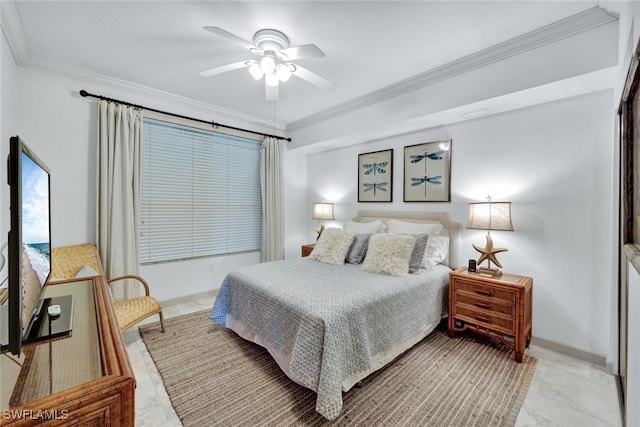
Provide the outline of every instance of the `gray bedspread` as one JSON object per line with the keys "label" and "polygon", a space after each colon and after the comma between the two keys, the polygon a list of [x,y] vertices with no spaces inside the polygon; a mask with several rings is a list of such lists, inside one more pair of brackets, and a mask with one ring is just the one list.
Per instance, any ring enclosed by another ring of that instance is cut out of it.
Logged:
{"label": "gray bedspread", "polygon": [[228,315],[241,321],[254,333],[263,337],[291,361],[290,369],[305,385],[317,393],[316,410],[328,419],[336,419],[342,408],[342,381],[350,375],[372,369],[372,357],[441,318],[445,304],[450,269],[443,264],[427,271],[402,277],[394,277],[362,271],[360,265],[331,265],[305,258],[300,258],[252,265],[234,271],[225,278],[211,312],[211,319],[217,324],[226,324]]}

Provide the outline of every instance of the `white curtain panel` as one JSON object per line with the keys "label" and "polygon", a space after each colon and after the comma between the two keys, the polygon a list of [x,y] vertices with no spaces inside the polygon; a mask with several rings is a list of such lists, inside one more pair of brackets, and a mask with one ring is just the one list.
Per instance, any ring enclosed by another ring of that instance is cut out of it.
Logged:
{"label": "white curtain panel", "polygon": [[261,258],[262,262],[280,260],[284,259],[284,213],[283,190],[282,146],[285,141],[271,137],[266,137],[261,144],[261,159],[260,166],[262,209],[262,243]]}
{"label": "white curtain panel", "polygon": [[[98,107],[97,134],[98,138],[97,161],[97,208],[96,241],[107,278],[128,274],[139,274],[138,245],[138,222],[140,183],[140,173],[142,134],[142,111],[126,106],[100,101]],[[139,287],[123,281],[112,284],[112,292],[115,299],[128,299],[139,295]]]}

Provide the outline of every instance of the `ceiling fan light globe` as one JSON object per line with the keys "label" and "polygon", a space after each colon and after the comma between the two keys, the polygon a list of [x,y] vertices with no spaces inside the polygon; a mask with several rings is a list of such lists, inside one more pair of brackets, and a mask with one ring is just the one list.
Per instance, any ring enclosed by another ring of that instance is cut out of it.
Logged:
{"label": "ceiling fan light globe", "polygon": [[279,82],[278,75],[274,72],[265,75],[265,80],[267,85],[273,87],[278,86]]}
{"label": "ceiling fan light globe", "polygon": [[266,75],[270,74],[275,70],[276,66],[274,59],[269,56],[264,56],[264,57],[260,59],[260,68],[262,72]]}
{"label": "ceiling fan light globe", "polygon": [[284,82],[288,81],[292,74],[290,68],[286,65],[282,64],[284,65],[279,66],[277,70],[277,76],[280,81],[284,83]]}
{"label": "ceiling fan light globe", "polygon": [[249,71],[252,76],[255,80],[260,80],[263,76],[264,74],[261,69],[258,63],[254,63],[249,67]]}

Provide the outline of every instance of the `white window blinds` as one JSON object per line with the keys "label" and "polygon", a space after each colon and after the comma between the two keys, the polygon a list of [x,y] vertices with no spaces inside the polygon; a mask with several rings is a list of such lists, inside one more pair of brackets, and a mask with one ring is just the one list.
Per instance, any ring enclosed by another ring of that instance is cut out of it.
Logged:
{"label": "white window blinds", "polygon": [[256,141],[153,120],[145,119],[143,131],[142,180],[140,218],[140,263],[148,263],[260,250],[261,240],[261,199],[259,169],[260,161],[260,143]]}

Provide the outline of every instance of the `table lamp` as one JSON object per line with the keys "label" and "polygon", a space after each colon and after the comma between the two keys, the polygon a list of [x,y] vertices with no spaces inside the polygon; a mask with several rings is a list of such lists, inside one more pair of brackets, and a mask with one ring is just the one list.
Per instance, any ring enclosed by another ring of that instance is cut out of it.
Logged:
{"label": "table lamp", "polygon": [[323,202],[321,203],[314,203],[312,219],[321,220],[319,228],[316,231],[318,240],[324,230],[324,225],[323,220],[334,220],[334,203],[329,203]]}
{"label": "table lamp", "polygon": [[[481,255],[477,261],[479,266],[485,259],[488,263],[488,267],[478,267],[478,273],[488,275],[492,277],[499,276],[502,272],[498,269],[503,267],[496,257],[496,253],[505,252],[509,249],[498,247],[494,247],[492,238],[489,230],[514,231],[511,218],[511,202],[492,202],[491,197],[487,197],[488,202],[469,203],[468,229],[480,229],[487,230],[486,241],[485,247],[480,247],[474,243],[473,246]],[[492,261],[498,268],[491,268]]]}

